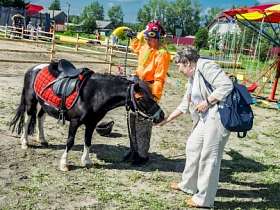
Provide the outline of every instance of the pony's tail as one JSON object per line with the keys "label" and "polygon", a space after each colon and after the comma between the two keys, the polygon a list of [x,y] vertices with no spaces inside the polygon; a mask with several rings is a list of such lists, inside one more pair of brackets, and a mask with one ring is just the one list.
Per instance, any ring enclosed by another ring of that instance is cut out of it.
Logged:
{"label": "pony's tail", "polygon": [[15,115],[9,124],[10,129],[12,129],[12,132],[16,131],[18,135],[22,133],[24,125],[25,119],[26,104],[25,99],[25,89],[23,86],[21,97],[21,101],[16,111],[16,113]]}

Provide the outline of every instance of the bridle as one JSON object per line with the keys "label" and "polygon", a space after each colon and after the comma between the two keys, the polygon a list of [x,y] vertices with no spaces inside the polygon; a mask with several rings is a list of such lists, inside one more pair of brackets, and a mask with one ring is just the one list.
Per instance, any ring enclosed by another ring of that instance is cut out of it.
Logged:
{"label": "bridle", "polygon": [[[130,110],[138,114],[143,117],[152,121],[153,121],[154,117],[155,118],[161,113],[161,109],[159,107],[158,110],[151,116],[150,116],[142,111],[138,108],[134,93],[135,93],[134,87],[135,89],[135,84],[133,83],[129,85],[127,89],[126,102],[125,106],[126,108],[127,114]],[[154,109],[155,108],[153,107],[157,105],[154,105],[147,111]]]}
{"label": "bridle", "polygon": [[[135,99],[135,94],[134,96],[135,90],[134,91],[135,86],[135,83],[133,83],[129,85],[127,89],[126,102],[125,106],[126,108],[127,113],[126,116],[128,132],[130,142],[133,142],[132,138],[133,139],[134,138],[136,143],[135,145],[136,149],[135,147],[134,150],[132,146],[131,151],[135,151],[134,152],[138,151],[138,144],[136,144],[140,141],[137,140],[136,130],[134,131],[136,132],[132,132],[131,127],[132,126],[136,129],[136,121],[133,123],[131,123],[130,116],[130,111],[132,111],[136,114],[135,118],[137,119],[139,115],[140,116],[144,118],[148,121],[150,121],[146,123],[152,123],[154,118],[156,118],[161,113],[161,109],[159,107],[158,110],[151,116],[149,116],[145,113],[139,109],[138,109],[136,100]],[[151,109],[154,108],[155,105],[153,105]]]}

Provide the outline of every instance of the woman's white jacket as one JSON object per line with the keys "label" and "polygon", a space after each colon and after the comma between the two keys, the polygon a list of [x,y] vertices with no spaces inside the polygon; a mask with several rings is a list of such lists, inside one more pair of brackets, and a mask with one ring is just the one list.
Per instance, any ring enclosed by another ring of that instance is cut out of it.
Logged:
{"label": "woman's white jacket", "polygon": [[[192,87],[199,87],[202,98],[205,99],[211,95],[216,99],[220,101],[219,103],[221,106],[226,97],[233,89],[233,84],[231,80],[220,67],[220,66],[213,61],[205,59],[199,59],[196,67],[195,72],[193,77],[189,79],[187,86],[186,91],[182,100],[177,109],[184,113],[190,112],[193,122],[194,128],[199,120],[201,116],[198,112],[194,110],[194,105],[191,101],[191,97]],[[219,114],[218,111],[218,106],[217,104],[209,108],[207,117],[214,117]],[[211,85],[214,90],[211,92],[206,86],[202,76],[201,77],[200,72],[204,77]]]}

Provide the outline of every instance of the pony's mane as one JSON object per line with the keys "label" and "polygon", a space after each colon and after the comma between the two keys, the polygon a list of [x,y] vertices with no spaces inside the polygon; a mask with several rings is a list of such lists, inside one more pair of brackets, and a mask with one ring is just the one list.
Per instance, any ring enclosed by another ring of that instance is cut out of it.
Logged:
{"label": "pony's mane", "polygon": [[100,79],[115,80],[113,81],[118,80],[128,81],[127,78],[122,76],[109,74],[105,73],[95,73],[91,76],[94,78]]}
{"label": "pony's mane", "polygon": [[[117,75],[114,75],[106,73],[93,73],[91,77],[93,78],[97,78],[111,80],[118,81],[120,80],[127,81],[126,77],[121,76]],[[61,73],[58,69],[58,61],[54,60],[52,60],[48,67],[49,71],[52,75],[56,77]]]}

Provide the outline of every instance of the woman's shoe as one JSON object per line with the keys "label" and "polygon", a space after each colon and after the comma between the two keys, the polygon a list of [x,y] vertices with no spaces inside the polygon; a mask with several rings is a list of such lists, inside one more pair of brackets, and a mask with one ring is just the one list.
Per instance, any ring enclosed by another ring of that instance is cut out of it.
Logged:
{"label": "woman's shoe", "polygon": [[187,198],[185,201],[188,207],[191,208],[202,208],[209,209],[212,207],[202,206],[201,206],[195,203],[192,199],[193,198]]}
{"label": "woman's shoe", "polygon": [[170,183],[170,187],[172,190],[181,191],[182,191],[177,182],[172,182]]}

